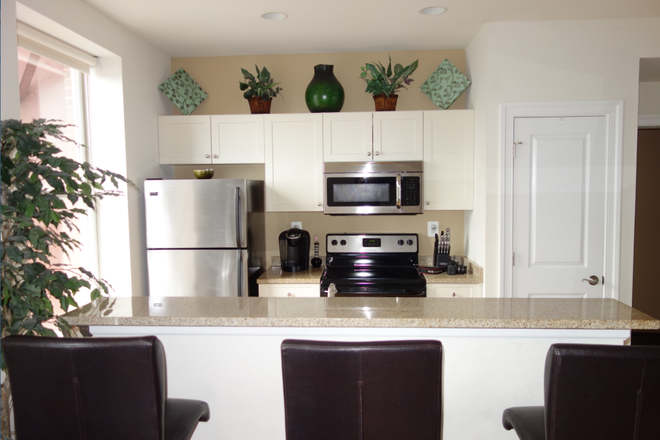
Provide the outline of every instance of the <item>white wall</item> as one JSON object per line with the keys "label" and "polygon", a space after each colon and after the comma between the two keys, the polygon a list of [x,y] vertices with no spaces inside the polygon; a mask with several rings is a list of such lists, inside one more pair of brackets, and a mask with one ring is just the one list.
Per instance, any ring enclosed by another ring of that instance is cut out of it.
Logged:
{"label": "white wall", "polygon": [[468,108],[474,108],[477,115],[485,115],[476,119],[476,187],[482,189],[476,193],[475,210],[467,219],[466,234],[485,235],[484,249],[469,248],[468,256],[486,269],[485,291],[488,296],[499,295],[501,269],[500,247],[501,227],[501,199],[500,195],[502,147],[500,143],[500,104],[514,102],[584,101],[624,100],[624,112],[622,192],[620,300],[628,304],[632,303],[632,282],[637,116],[638,110],[639,58],[660,57],[660,18],[644,19],[491,23],[485,26],[466,49],[467,75],[473,83],[468,99]]}
{"label": "white wall", "polygon": [[[112,284],[119,287],[117,295],[148,295],[142,183],[146,177],[163,177],[163,171],[158,164],[157,115],[171,113],[171,104],[156,88],[170,75],[170,56],[133,34],[81,0],[2,0],[2,118],[19,117],[17,66],[13,61],[16,57],[15,29],[10,29],[17,14],[21,19],[39,23],[55,36],[101,56],[102,62],[100,69],[92,74],[95,80],[104,81],[104,89],[97,89],[92,99],[97,107],[106,107],[106,114],[93,120],[93,130],[104,135],[95,139],[107,154],[104,163],[114,163],[122,169],[112,169],[121,172],[140,187],[140,191],[128,189],[122,210],[110,204],[100,211],[100,222],[112,232],[101,237],[101,253],[111,255],[117,243],[126,242],[126,246],[120,248],[120,257],[107,262],[106,269],[102,274]],[[15,75],[5,75],[5,68],[16,71]],[[127,220],[115,218],[124,210]],[[6,89],[17,93],[4,95]],[[127,225],[127,227],[115,227],[114,223]],[[115,277],[127,279],[125,284]]]}

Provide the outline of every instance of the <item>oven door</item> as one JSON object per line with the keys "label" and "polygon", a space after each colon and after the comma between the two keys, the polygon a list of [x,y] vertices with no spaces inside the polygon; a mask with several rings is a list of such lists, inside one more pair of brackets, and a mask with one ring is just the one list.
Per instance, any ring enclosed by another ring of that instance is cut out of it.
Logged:
{"label": "oven door", "polygon": [[350,174],[324,174],[324,214],[422,214],[421,191],[422,180],[420,175],[404,173],[380,174],[366,174],[362,173]]}
{"label": "oven door", "polygon": [[389,282],[390,283],[381,283],[363,282],[359,283],[345,282],[336,279],[334,283],[329,280],[324,280],[321,284],[321,297],[426,297],[426,285],[406,285]]}

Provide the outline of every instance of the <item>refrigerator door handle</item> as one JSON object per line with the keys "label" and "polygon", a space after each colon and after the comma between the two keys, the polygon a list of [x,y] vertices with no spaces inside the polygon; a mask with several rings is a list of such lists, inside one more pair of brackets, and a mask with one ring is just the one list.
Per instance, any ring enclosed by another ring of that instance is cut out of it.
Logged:
{"label": "refrigerator door handle", "polygon": [[237,251],[237,284],[238,282],[237,291],[239,297],[244,296],[243,287],[243,258],[242,254],[243,252],[240,248]]}
{"label": "refrigerator door handle", "polygon": [[236,241],[236,247],[240,249],[241,247],[242,236],[241,223],[241,206],[240,187],[236,187],[235,198],[235,207]]}

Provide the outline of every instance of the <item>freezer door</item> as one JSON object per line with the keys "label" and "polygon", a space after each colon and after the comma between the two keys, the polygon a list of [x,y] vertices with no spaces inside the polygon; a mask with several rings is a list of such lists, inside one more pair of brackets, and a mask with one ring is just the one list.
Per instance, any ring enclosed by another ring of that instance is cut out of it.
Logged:
{"label": "freezer door", "polygon": [[247,210],[246,181],[241,179],[211,179],[207,180],[145,180],[145,193],[147,249],[198,248],[247,248]]}
{"label": "freezer door", "polygon": [[150,296],[166,297],[171,296],[179,297],[183,296],[188,297],[200,296],[211,297],[225,297],[248,296],[248,250],[200,249],[195,250],[183,249],[181,250],[147,250]]}

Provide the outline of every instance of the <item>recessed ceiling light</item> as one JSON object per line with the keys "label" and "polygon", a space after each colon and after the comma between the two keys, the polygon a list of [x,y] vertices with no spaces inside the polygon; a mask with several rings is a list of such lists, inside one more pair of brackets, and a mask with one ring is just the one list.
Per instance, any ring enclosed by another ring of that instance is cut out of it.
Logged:
{"label": "recessed ceiling light", "polygon": [[419,13],[423,15],[438,15],[443,13],[447,11],[447,8],[442,6],[433,6],[431,7],[427,7],[420,10]]}
{"label": "recessed ceiling light", "polygon": [[269,20],[275,21],[287,19],[288,15],[282,12],[270,12],[262,14],[262,18]]}

